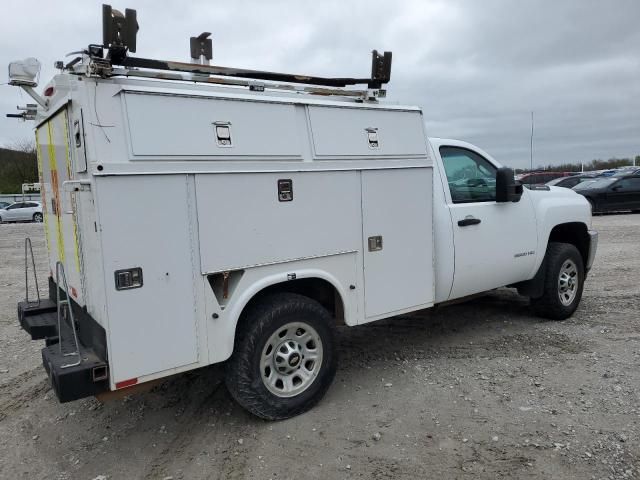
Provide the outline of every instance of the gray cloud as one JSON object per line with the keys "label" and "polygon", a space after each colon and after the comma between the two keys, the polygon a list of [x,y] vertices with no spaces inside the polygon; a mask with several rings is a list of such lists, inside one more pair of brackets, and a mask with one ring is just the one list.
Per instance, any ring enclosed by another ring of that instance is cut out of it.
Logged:
{"label": "gray cloud", "polygon": [[[213,32],[215,64],[328,75],[368,75],[370,49],[393,50],[394,62],[388,100],[423,106],[429,135],[465,139],[480,146],[508,165],[521,167],[529,164],[530,111],[535,111],[534,164],[545,164],[640,154],[640,9],[638,0],[596,1],[592,0],[534,1],[484,0],[375,2],[326,0],[322,2],[276,1],[193,2],[130,0],[113,8],[137,8],[140,25],[137,56],[180,60],[188,58],[188,37],[205,30]],[[37,56],[43,62],[42,85],[55,73],[51,64],[65,54],[101,39],[100,3],[76,0],[54,5],[24,0],[0,21],[0,64],[28,56]],[[31,126],[4,118],[0,120],[0,143],[31,136]],[[0,112],[7,113],[28,100],[18,89],[4,85],[0,89]]]}

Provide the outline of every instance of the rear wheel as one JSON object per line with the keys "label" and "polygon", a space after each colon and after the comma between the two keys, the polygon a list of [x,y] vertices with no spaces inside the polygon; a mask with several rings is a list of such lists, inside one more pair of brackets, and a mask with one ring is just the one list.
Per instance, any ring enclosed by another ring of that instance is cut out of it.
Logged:
{"label": "rear wheel", "polygon": [[545,276],[543,294],[540,298],[531,299],[532,306],[537,315],[546,318],[556,320],[563,320],[571,316],[577,308],[581,299],[584,283],[584,270],[583,261],[580,253],[574,245],[565,243],[551,242],[548,246],[544,260]]}
{"label": "rear wheel", "polygon": [[43,214],[38,212],[33,215],[33,221],[39,223],[41,223],[43,220]]}
{"label": "rear wheel", "polygon": [[258,417],[271,420],[285,419],[302,413],[313,407],[326,393],[335,375],[337,361],[333,320],[326,309],[314,300],[297,294],[281,293],[266,296],[250,307],[239,323],[233,354],[226,366],[225,382],[230,393],[240,405]]}

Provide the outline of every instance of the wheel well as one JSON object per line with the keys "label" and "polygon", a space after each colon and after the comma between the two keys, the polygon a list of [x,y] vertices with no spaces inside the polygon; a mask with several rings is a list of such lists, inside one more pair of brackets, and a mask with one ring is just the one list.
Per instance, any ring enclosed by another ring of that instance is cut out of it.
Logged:
{"label": "wheel well", "polygon": [[[583,260],[585,267],[588,259],[590,239],[586,225],[580,222],[571,222],[557,225],[551,231],[549,237],[548,242],[558,242],[572,244],[578,249]],[[533,298],[537,298],[542,297],[545,277],[545,268],[546,258],[543,261],[534,277],[529,280],[510,285],[518,289],[519,294]]]}
{"label": "wheel well", "polygon": [[548,242],[559,242],[572,244],[578,249],[585,265],[586,265],[588,257],[590,239],[586,224],[579,222],[571,222],[558,225],[555,226],[550,233]]}
{"label": "wheel well", "polygon": [[273,293],[287,292],[302,295],[317,301],[333,316],[337,324],[341,325],[345,323],[344,316],[344,307],[342,299],[336,288],[329,282],[323,279],[317,278],[304,278],[271,285],[258,292],[247,304],[243,309],[243,313],[254,303],[258,301],[266,295]]}

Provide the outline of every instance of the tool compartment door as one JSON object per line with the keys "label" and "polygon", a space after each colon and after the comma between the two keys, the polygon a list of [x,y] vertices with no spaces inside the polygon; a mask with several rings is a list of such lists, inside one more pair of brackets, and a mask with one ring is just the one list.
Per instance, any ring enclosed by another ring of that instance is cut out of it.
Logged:
{"label": "tool compartment door", "polygon": [[434,298],[432,207],[432,167],[424,168],[371,170],[362,172],[363,241],[365,292],[365,316],[368,321],[396,312],[407,311],[431,306]]}
{"label": "tool compartment door", "polygon": [[[177,95],[142,94],[137,92],[128,92],[123,95],[132,157],[137,160],[182,157],[190,159],[251,158],[277,158],[281,160],[301,159],[302,152],[298,137],[299,124],[294,105],[274,103],[256,102],[211,98],[195,98]],[[229,138],[223,141],[218,137],[218,128],[225,130]]]}
{"label": "tool compartment door", "polygon": [[[98,178],[96,182],[103,255],[105,287],[109,324],[109,361],[114,383],[189,365],[198,362],[196,282],[194,275],[196,258],[188,186],[188,178],[184,175],[158,175],[154,176],[118,176]],[[116,290],[115,271],[142,268],[142,287],[122,290]]]}
{"label": "tool compartment door", "polygon": [[309,106],[309,113],[315,157],[320,160],[339,157],[368,159],[375,158],[393,158],[422,157],[427,155],[422,115],[420,111],[382,110]]}

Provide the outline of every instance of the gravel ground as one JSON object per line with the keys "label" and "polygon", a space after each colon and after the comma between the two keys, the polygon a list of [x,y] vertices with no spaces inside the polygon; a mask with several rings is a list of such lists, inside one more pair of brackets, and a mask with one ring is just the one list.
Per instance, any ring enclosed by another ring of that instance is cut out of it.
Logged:
{"label": "gravel ground", "polygon": [[102,404],[93,398],[59,405],[40,363],[40,342],[31,342],[16,324],[15,303],[23,298],[23,237],[32,236],[43,284],[47,271],[41,225],[0,225],[0,478],[85,479],[158,478],[162,479],[239,478],[273,479],[490,478],[640,478],[640,368],[640,214],[595,216],[593,226],[601,232],[597,260],[585,288],[582,304],[573,318],[563,322],[542,321],[530,314],[526,301],[505,288],[471,302],[340,331],[340,366],[335,382],[325,398],[311,413],[275,424],[256,419],[234,404],[222,383],[218,366],[175,377],[150,392]]}

